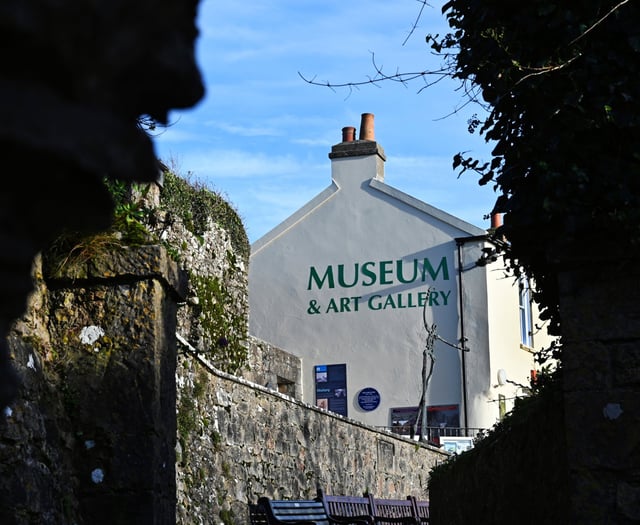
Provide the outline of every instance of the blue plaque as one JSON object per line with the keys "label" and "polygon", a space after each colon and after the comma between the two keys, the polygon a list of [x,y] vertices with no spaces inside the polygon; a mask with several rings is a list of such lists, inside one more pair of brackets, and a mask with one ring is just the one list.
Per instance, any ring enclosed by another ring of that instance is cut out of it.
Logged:
{"label": "blue plaque", "polygon": [[375,388],[368,387],[361,390],[358,395],[358,404],[361,409],[365,411],[370,411],[375,410],[379,406],[380,402],[380,396],[379,392]]}

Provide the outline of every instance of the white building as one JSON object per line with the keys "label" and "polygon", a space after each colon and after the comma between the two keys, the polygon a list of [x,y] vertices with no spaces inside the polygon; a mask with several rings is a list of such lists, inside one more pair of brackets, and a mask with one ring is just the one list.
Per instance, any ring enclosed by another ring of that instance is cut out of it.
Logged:
{"label": "white building", "polygon": [[303,370],[303,400],[374,426],[409,429],[406,420],[415,416],[423,388],[422,370],[427,334],[425,326],[435,327],[432,374],[427,386],[428,427],[490,428],[525,390],[515,382],[527,388],[534,365],[533,348],[539,349],[549,341],[545,332],[532,334],[531,304],[527,294],[505,271],[501,260],[479,263],[492,247],[485,231],[387,185],[384,179],[385,152],[374,140],[373,115],[363,113],[359,140],[355,140],[355,127],[343,128],[343,141],[331,148],[331,184],[311,201],[252,245],[249,273],[249,333],[301,358]]}

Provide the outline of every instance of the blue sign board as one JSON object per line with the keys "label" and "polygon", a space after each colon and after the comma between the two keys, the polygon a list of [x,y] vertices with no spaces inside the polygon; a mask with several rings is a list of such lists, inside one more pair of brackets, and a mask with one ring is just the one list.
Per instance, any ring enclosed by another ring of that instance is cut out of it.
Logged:
{"label": "blue sign board", "polygon": [[361,409],[365,411],[373,411],[379,406],[380,402],[380,396],[379,392],[375,388],[368,387],[361,390],[358,395],[358,404]]}
{"label": "blue sign board", "polygon": [[336,413],[348,417],[347,406],[346,364],[335,364],[333,365],[319,365],[315,366],[316,402],[316,406]]}

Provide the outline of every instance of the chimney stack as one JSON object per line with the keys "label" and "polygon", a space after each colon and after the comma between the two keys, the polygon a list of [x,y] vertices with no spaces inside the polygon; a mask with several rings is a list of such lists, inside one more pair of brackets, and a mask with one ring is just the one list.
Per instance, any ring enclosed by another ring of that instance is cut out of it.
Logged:
{"label": "chimney stack", "polygon": [[374,114],[370,113],[363,113],[361,116],[361,124],[360,129],[359,140],[364,140],[375,141],[374,124]]}
{"label": "chimney stack", "polygon": [[[370,170],[371,174],[371,178],[375,177],[378,181],[384,181],[384,164],[386,157],[383,148],[375,141],[374,126],[374,113],[362,113],[359,137],[356,141],[356,128],[352,126],[347,126],[342,128],[342,142],[333,146],[328,156],[333,160],[344,159],[349,158],[354,159],[360,157],[362,159],[361,163],[365,170]],[[374,167],[367,167],[368,161],[365,157],[372,157],[374,160]],[[337,164],[332,164],[332,169],[336,168]]]}

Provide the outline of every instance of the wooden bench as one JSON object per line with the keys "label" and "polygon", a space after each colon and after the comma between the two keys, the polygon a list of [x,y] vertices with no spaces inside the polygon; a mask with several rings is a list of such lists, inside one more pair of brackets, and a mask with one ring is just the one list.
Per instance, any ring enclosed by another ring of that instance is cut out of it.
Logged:
{"label": "wooden bench", "polygon": [[390,524],[422,525],[430,523],[429,516],[429,502],[425,500],[417,500],[414,496],[409,496],[405,499],[389,499],[377,498],[372,495],[357,497],[353,496],[331,495],[326,494],[319,488],[316,500],[323,501],[329,515],[337,517],[356,517],[360,519],[366,514],[375,525]]}
{"label": "wooden bench", "polygon": [[419,500],[413,496],[409,496],[405,499],[393,499],[377,498],[372,495],[359,496],[326,495],[320,488],[315,500],[275,500],[265,497],[259,498],[257,505],[249,504],[250,525],[332,525],[336,524],[365,525],[426,525],[430,524],[429,501]]}
{"label": "wooden bench", "polygon": [[371,513],[370,501],[368,497],[364,496],[363,497],[336,495],[327,495],[320,489],[318,489],[318,494],[316,499],[323,502],[327,511],[330,516],[343,517],[350,517],[358,519],[363,519],[372,524],[374,523]]}
{"label": "wooden bench", "polygon": [[421,524],[430,524],[430,517],[429,500],[419,500],[412,496],[407,497],[412,500],[415,510],[415,514]]}
{"label": "wooden bench", "polygon": [[371,514],[374,519],[375,524],[390,524],[397,523],[409,525],[418,525],[420,522],[416,514],[417,509],[414,506],[412,499],[388,499],[376,498],[370,495],[369,498],[370,500]]}
{"label": "wooden bench", "polygon": [[281,524],[292,525],[323,525],[340,524],[369,525],[372,523],[369,519],[363,520],[353,517],[348,518],[336,516],[330,516],[327,511],[324,502],[316,500],[275,500],[265,497],[258,498],[258,509],[254,509],[254,514],[262,513],[266,518],[266,523],[270,525],[277,525]]}

